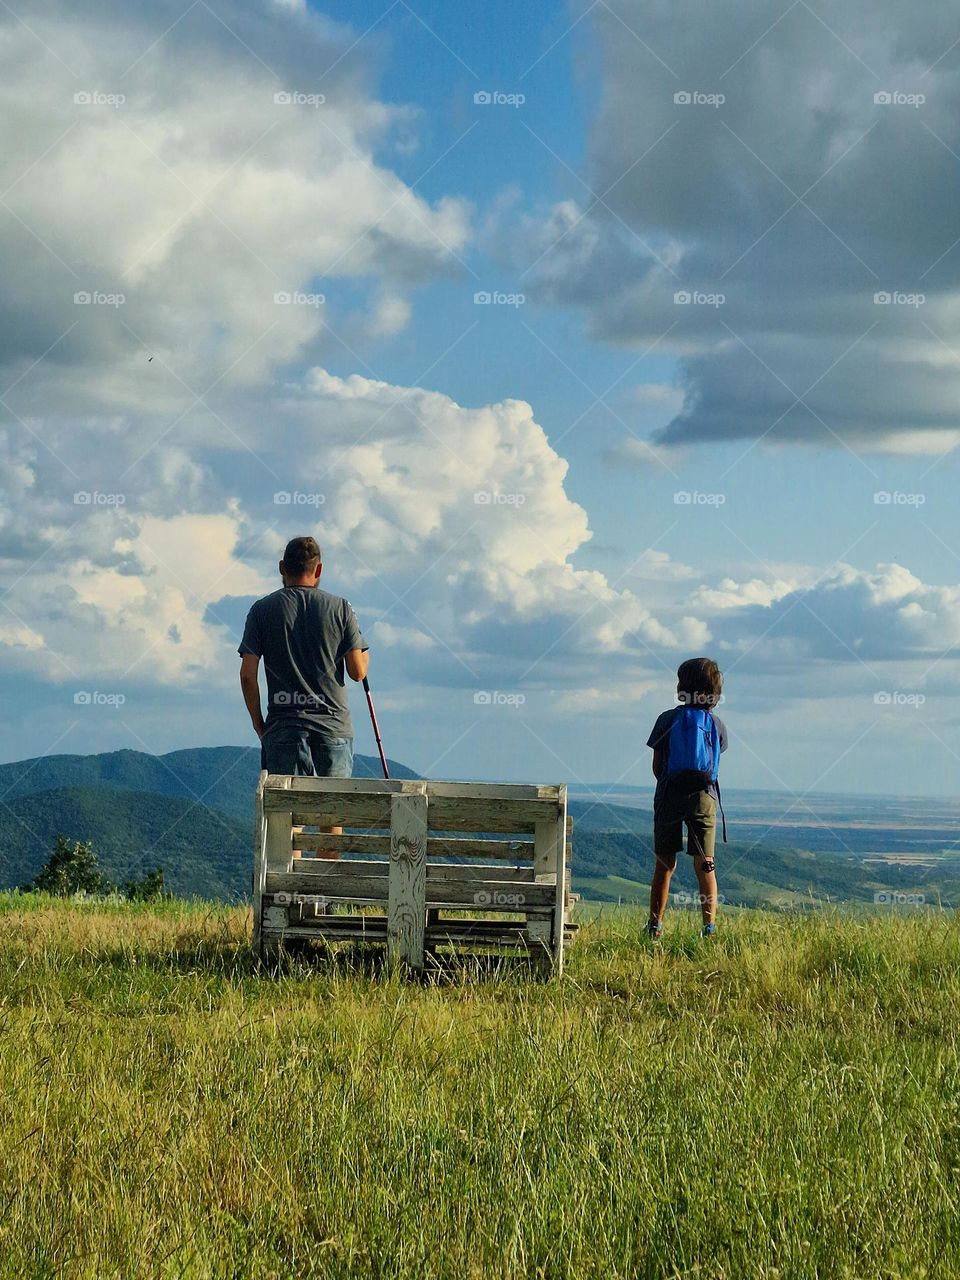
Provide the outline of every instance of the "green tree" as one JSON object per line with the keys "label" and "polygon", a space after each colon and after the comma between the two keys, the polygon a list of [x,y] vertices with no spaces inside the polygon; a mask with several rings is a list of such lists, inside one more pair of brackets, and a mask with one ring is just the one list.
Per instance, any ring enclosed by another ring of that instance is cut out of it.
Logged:
{"label": "green tree", "polygon": [[161,866],[146,873],[142,879],[125,881],[123,893],[130,901],[151,901],[160,899],[166,896],[164,890],[164,872]]}
{"label": "green tree", "polygon": [[90,843],[77,841],[72,842],[62,835],[58,835],[55,847],[46,864],[31,883],[23,887],[25,891],[44,892],[63,897],[80,892],[91,894],[108,892],[112,887],[100,871],[96,855]]}

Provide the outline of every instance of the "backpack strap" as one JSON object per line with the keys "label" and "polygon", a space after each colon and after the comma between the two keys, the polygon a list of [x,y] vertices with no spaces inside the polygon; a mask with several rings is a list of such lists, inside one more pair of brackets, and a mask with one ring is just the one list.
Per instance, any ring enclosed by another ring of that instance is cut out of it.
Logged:
{"label": "backpack strap", "polygon": [[725,816],[720,795],[720,790],[719,779],[716,779],[714,783],[716,787],[717,793],[718,806],[720,810],[722,822],[722,834],[723,842],[727,844],[727,834],[725,820]]}

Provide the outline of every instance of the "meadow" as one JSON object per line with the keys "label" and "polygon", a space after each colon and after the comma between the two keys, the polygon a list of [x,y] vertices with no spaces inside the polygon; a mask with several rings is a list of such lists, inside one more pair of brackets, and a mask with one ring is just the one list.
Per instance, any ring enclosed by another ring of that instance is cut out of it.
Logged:
{"label": "meadow", "polygon": [[587,908],[562,981],[538,979],[522,963],[457,960],[428,981],[382,971],[376,956],[352,953],[293,958],[277,975],[255,974],[247,952],[248,912],[199,902],[103,905],[10,894],[0,897],[0,1276],[24,1277],[671,1277],[792,1280],[960,1275],[960,1081],[957,1030],[960,1001],[960,936],[951,912],[725,912],[717,940],[700,940],[691,913],[670,911],[662,947],[642,940],[640,911]]}

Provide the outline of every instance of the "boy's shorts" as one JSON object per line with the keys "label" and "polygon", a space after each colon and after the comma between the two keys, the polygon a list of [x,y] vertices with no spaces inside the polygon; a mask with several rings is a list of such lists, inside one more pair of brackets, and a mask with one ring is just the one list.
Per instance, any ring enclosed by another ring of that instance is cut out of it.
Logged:
{"label": "boy's shorts", "polygon": [[668,790],[656,807],[654,821],[654,851],[656,859],[671,868],[675,867],[677,854],[683,847],[683,824],[687,826],[687,852],[692,855],[700,855],[709,860],[714,859],[716,834],[716,802],[708,792],[703,790],[692,792],[683,791],[672,793]]}
{"label": "boy's shorts", "polygon": [[267,729],[261,741],[261,767],[269,773],[339,778],[351,778],[353,767],[353,739],[349,737],[332,737],[312,728],[293,724],[277,724]]}

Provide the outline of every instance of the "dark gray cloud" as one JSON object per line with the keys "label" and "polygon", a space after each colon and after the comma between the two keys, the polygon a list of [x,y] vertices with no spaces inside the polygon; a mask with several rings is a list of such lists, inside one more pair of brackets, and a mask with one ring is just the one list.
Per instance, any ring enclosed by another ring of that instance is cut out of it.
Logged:
{"label": "dark gray cloud", "polygon": [[[960,316],[955,297],[960,271],[960,193],[956,178],[960,144],[960,54],[954,13],[944,2],[911,9],[895,3],[828,5],[801,0],[778,12],[761,3],[657,4],[647,0],[613,0],[592,10],[600,47],[603,98],[591,132],[586,178],[595,197],[579,192],[544,220],[527,219],[516,242],[518,263],[540,259],[528,277],[532,296],[586,308],[595,337],[642,348],[654,341],[681,359],[684,407],[655,438],[669,444],[740,437],[845,442],[855,447],[904,447],[936,452],[960,438]],[[875,294],[901,295],[878,303]]]}

